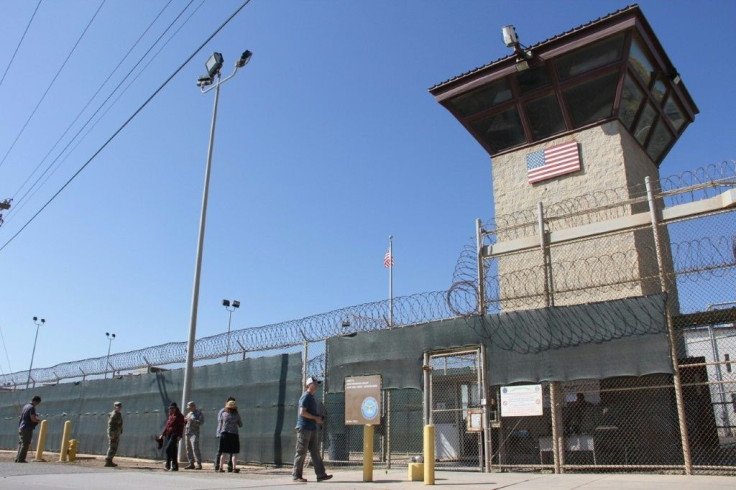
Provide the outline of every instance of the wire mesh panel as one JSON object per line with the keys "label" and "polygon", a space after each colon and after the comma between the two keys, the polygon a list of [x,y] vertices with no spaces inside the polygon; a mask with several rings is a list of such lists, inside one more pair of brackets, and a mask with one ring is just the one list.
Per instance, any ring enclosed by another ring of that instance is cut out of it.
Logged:
{"label": "wire mesh panel", "polygon": [[483,468],[483,444],[482,431],[472,429],[468,421],[473,410],[481,411],[481,401],[484,397],[480,378],[480,354],[478,349],[470,351],[430,355],[431,391],[431,421],[435,428],[435,458],[439,467]]}
{"label": "wire mesh panel", "polygon": [[[549,384],[542,384],[543,412],[541,416],[502,416],[502,411],[498,412],[495,420],[491,424],[491,463],[493,467],[504,469],[545,465],[551,465],[553,461],[553,452],[552,423]],[[494,386],[490,388],[491,405],[501,407],[501,386]]]}

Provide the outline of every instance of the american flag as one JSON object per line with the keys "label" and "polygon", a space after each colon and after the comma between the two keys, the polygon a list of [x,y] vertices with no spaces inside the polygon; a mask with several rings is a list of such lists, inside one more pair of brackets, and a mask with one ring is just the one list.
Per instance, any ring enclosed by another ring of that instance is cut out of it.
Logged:
{"label": "american flag", "polygon": [[539,151],[529,153],[526,157],[528,180],[530,183],[534,183],[562,175],[578,171],[581,169],[578,144],[575,140]]}
{"label": "american flag", "polygon": [[390,248],[386,253],[384,257],[384,266],[387,268],[394,266],[394,262]]}

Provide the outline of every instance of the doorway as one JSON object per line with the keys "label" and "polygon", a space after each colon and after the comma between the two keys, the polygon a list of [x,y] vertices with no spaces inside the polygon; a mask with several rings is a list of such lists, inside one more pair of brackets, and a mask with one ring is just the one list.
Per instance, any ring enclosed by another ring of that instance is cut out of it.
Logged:
{"label": "doorway", "polygon": [[436,352],[429,355],[429,421],[435,426],[435,453],[436,465],[445,469],[469,469],[474,468],[482,471],[484,467],[484,436],[486,424],[484,377],[481,346],[476,348],[451,351]]}

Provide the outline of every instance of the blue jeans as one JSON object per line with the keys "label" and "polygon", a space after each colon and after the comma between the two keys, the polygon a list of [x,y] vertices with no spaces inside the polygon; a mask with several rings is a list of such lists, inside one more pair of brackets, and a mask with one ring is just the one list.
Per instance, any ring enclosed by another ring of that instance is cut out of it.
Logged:
{"label": "blue jeans", "polygon": [[302,478],[303,474],[303,468],[307,452],[309,450],[316,476],[321,477],[326,474],[319,450],[319,431],[313,430],[297,429],[296,452],[293,465],[292,478]]}

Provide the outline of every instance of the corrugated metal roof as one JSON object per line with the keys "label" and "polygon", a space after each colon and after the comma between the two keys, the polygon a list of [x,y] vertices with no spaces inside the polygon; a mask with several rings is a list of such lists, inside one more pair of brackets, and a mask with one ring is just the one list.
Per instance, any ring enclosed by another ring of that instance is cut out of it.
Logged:
{"label": "corrugated metal roof", "polygon": [[[628,6],[587,23],[571,29],[567,31],[525,48],[533,51],[547,44],[571,35],[595,25],[606,21],[614,17],[633,10],[639,10],[638,4],[633,4]],[[459,75],[430,87],[430,91],[434,90],[452,82],[486,69],[501,62],[514,58],[515,54],[512,54],[496,60]]]}

